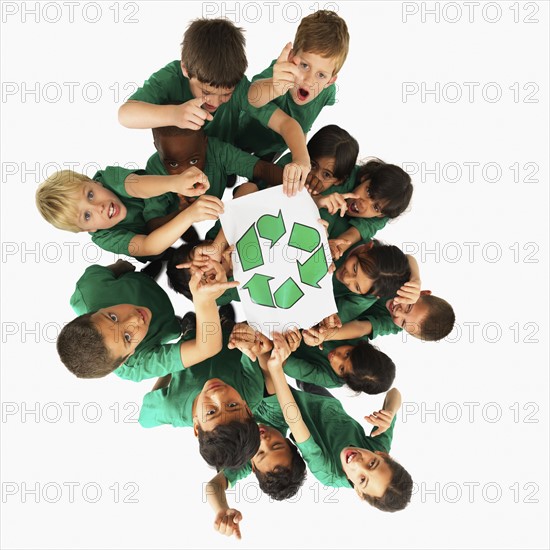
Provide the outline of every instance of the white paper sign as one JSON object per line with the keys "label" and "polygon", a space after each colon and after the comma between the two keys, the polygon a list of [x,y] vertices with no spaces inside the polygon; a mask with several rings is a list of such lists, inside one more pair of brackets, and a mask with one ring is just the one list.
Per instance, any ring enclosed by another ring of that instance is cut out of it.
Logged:
{"label": "white paper sign", "polygon": [[332,261],[325,230],[319,220],[319,210],[305,189],[294,197],[284,196],[281,185],[264,191],[247,195],[224,204],[224,213],[220,218],[225,235],[229,243],[235,245],[232,259],[234,279],[241,283],[238,290],[248,323],[270,338],[273,332],[283,332],[293,326],[309,328],[337,310],[332,290],[332,275],[327,272]]}

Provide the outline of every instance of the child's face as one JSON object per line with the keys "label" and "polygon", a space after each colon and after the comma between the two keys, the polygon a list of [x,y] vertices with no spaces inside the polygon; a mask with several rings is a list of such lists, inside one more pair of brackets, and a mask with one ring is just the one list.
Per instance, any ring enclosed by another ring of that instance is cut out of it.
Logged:
{"label": "child's face", "polygon": [[228,88],[217,88],[208,84],[203,83],[195,77],[189,78],[188,73],[184,65],[181,63],[182,72],[189,80],[189,84],[190,90],[194,98],[204,98],[205,102],[200,107],[213,115],[220,105],[229,101],[233,92],[236,87]]}
{"label": "child's face", "polygon": [[251,460],[253,469],[262,473],[272,472],[277,466],[289,468],[292,461],[292,454],[285,437],[277,429],[263,424],[259,424],[260,438],[260,446],[257,452]]}
{"label": "child's face", "polygon": [[101,229],[110,229],[126,218],[127,208],[114,193],[104,187],[98,182],[92,180],[83,184],[77,196],[77,207],[78,211],[76,224],[84,231],[90,232],[94,232]]}
{"label": "child's face", "polygon": [[347,373],[351,373],[353,370],[351,359],[351,353],[354,348],[352,345],[342,345],[332,350],[328,355],[328,359],[331,367],[337,376],[341,377]]}
{"label": "child's face", "polygon": [[356,254],[350,254],[347,259],[335,272],[335,278],[349,288],[351,292],[364,295],[368,293],[372,286],[373,282],[362,269],[360,263]]}
{"label": "child's face", "polygon": [[200,392],[195,399],[193,415],[195,435],[198,436],[197,426],[200,426],[203,431],[211,431],[219,425],[226,424],[232,421],[241,421],[252,415],[246,402],[235,388],[227,384],[220,379],[214,378],[207,381]]}
{"label": "child's face", "polygon": [[299,51],[291,54],[289,61],[296,63],[300,71],[300,77],[295,86],[290,90],[291,96],[295,103],[299,105],[304,105],[314,100],[322,90],[326,88],[336,80],[336,75],[333,76],[335,65],[334,60],[320,56],[319,54]]}
{"label": "child's face", "polygon": [[355,447],[347,447],[342,450],[340,456],[342,467],[346,476],[354,485],[356,493],[380,498],[384,495],[392,479],[393,475],[391,470],[385,460],[386,454],[379,451],[373,452],[368,450]]}
{"label": "child's face", "polygon": [[365,218],[379,218],[384,217],[382,210],[385,205],[383,201],[371,199],[369,192],[370,180],[363,180],[353,191],[353,193],[361,197],[358,199],[347,199],[348,209],[345,214],[350,217]]}
{"label": "child's face", "polygon": [[317,178],[322,184],[323,188],[320,192],[325,190],[335,185],[339,185],[343,181],[334,176],[335,159],[332,157],[322,157],[315,159],[311,159],[311,169],[307,180],[308,184],[312,182],[313,178]]}
{"label": "child's face", "polygon": [[142,342],[148,331],[152,316],[151,310],[146,307],[129,304],[120,304],[101,309],[94,313],[91,317],[92,322],[102,334],[105,345],[110,352],[112,357],[124,357],[133,354],[138,345]]}
{"label": "child's face", "polygon": [[392,298],[386,302],[386,306],[391,316],[394,323],[405,330],[409,335],[419,338],[421,324],[429,313],[429,309],[421,296],[415,304],[394,304]]}
{"label": "child's face", "polygon": [[181,174],[193,165],[202,171],[204,168],[206,160],[206,154],[207,140],[205,136],[201,131],[193,132],[188,135],[162,136],[158,134],[155,138],[154,143],[165,168],[169,175]]}

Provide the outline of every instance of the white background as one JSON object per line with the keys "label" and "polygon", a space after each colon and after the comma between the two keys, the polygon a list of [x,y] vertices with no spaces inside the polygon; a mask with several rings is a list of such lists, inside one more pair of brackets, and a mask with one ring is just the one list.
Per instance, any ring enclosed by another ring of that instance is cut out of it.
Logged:
{"label": "white background", "polygon": [[[468,3],[440,3],[439,18],[421,10],[438,8],[434,2],[339,2],[335,5],[350,27],[351,52],[338,80],[338,104],[323,111],[312,130],[337,122],[359,140],[362,156],[376,155],[390,162],[433,169],[437,162],[447,173],[413,175],[415,189],[411,211],[382,231],[378,236],[417,255],[425,285],[454,304],[459,327],[446,342],[425,344],[392,336],[375,342],[394,359],[407,413],[398,417],[392,453],[411,473],[418,489],[408,509],[395,515],[381,513],[359,501],[351,490],[326,491],[309,476],[295,503],[272,503],[258,491],[255,479],[247,480],[228,500],[244,513],[242,542],[223,538],[212,529],[213,515],[201,495],[201,483],[214,475],[200,459],[191,431],[167,427],[145,430],[135,423],[135,408],[153,381],[135,384],[112,377],[96,381],[77,380],[67,372],[57,358],[54,341],[60,326],[74,317],[68,302],[77,278],[96,257],[88,235],[63,233],[44,223],[34,207],[35,187],[58,165],[83,171],[85,163],[144,165],[153,148],[150,131],[127,130],[117,123],[117,108],[138,83],[179,55],[179,43],[189,21],[202,15],[220,16],[235,3],[201,5],[187,2],[101,3],[101,14],[91,2],[77,5],[71,18],[69,6],[54,2],[23,18],[23,6],[8,1],[2,4],[2,349],[2,546],[6,548],[359,548],[547,548],[548,480],[548,220],[548,3]],[[314,3],[289,4],[237,3],[238,23],[246,29],[250,77],[265,68],[295,34],[299,18],[317,8]],[[351,395],[346,389],[338,392],[347,410],[358,419],[380,406],[381,398]],[[404,81],[410,89],[440,85],[440,96],[402,95]],[[174,295],[175,308],[183,313],[191,304]],[[111,264],[114,256],[103,252],[96,261]],[[37,407],[37,415],[22,412]],[[24,92],[35,87],[39,96]],[[501,99],[491,102],[500,88]]]}

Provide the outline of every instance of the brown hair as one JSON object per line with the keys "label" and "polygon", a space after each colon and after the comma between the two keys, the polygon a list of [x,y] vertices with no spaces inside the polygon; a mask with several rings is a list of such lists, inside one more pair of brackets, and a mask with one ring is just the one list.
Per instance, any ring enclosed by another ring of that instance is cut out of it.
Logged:
{"label": "brown hair", "polygon": [[237,27],[230,21],[226,19],[197,19],[191,22],[183,38],[181,56],[181,60],[187,71],[190,78],[196,78],[202,83],[218,88],[234,88],[243,77],[248,65],[245,50],[245,40],[242,29]]}
{"label": "brown hair", "polygon": [[300,52],[308,52],[323,56],[334,60],[335,65],[333,76],[339,72],[345,61],[349,50],[349,34],[345,21],[334,12],[326,10],[320,10],[302,19],[298,29],[293,44],[293,49],[295,53]]}

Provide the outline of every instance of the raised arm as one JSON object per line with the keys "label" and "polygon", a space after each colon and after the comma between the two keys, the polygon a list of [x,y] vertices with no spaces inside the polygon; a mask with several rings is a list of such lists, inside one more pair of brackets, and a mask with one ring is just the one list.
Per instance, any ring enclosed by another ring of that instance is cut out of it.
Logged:
{"label": "raised arm", "polygon": [[220,472],[205,485],[205,495],[208,502],[214,511],[215,515],[214,529],[227,536],[235,535],[237,539],[241,539],[241,536],[239,523],[242,519],[242,514],[237,510],[229,507],[226,496],[227,480],[223,472]]}
{"label": "raised arm", "polygon": [[178,193],[190,197],[194,197],[202,195],[209,189],[210,185],[207,176],[200,170],[196,167],[192,166],[179,175],[139,175],[133,172],[127,176],[124,183],[125,189],[129,196],[142,199],[146,199],[159,196],[169,192]]}

